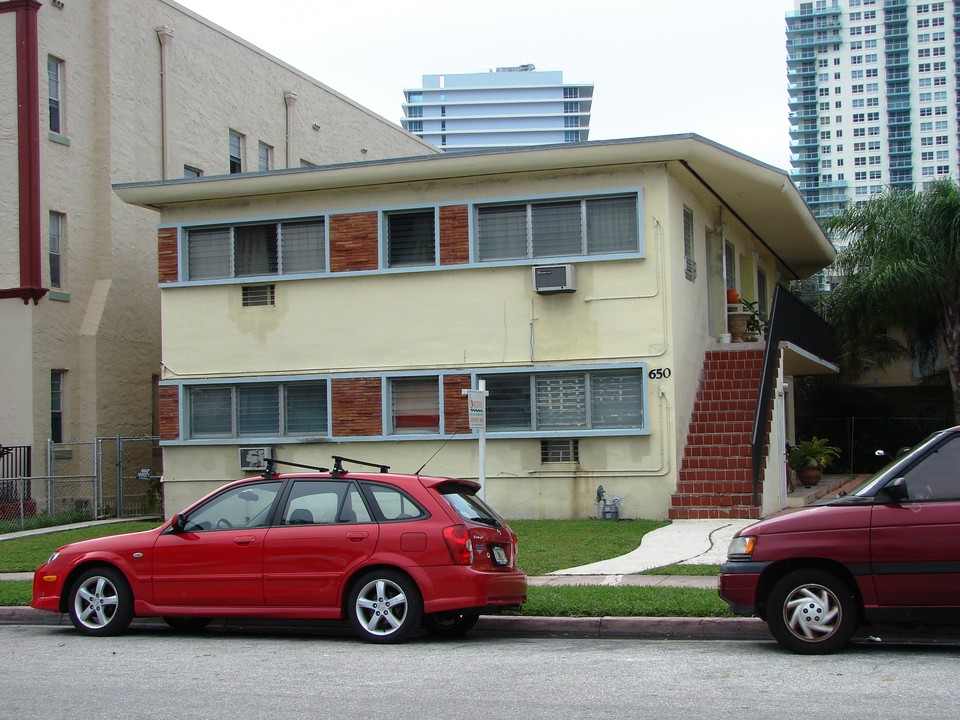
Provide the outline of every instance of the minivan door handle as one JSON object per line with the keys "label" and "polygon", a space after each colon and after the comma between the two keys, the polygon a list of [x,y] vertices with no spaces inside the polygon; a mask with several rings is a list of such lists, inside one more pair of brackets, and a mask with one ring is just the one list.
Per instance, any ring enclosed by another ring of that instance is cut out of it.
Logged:
{"label": "minivan door handle", "polygon": [[234,543],[241,546],[246,545],[253,544],[256,540],[256,536],[238,536],[233,539]]}
{"label": "minivan door handle", "polygon": [[346,538],[354,542],[358,542],[363,540],[369,537],[369,533],[365,531],[352,531],[347,534]]}

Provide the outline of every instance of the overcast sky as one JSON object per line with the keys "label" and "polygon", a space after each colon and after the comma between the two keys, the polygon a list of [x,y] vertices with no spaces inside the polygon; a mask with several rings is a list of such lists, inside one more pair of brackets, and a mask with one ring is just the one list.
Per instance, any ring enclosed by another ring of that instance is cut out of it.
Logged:
{"label": "overcast sky", "polygon": [[178,0],[181,4],[399,125],[404,88],[421,87],[422,75],[486,71],[496,67],[533,63],[539,71],[562,70],[565,82],[595,83],[590,138],[596,140],[694,132],[781,169],[789,169],[784,14],[793,8],[792,0],[533,0],[488,0],[484,2],[424,0],[412,4],[383,0]]}

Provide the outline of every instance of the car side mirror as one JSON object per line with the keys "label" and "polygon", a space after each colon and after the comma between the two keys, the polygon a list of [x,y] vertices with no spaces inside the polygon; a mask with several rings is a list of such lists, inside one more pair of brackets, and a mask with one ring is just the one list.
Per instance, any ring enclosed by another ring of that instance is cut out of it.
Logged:
{"label": "car side mirror", "polygon": [[897,477],[888,483],[878,491],[877,497],[883,501],[899,503],[909,499],[909,494],[905,478],[901,477]]}
{"label": "car side mirror", "polygon": [[174,516],[171,524],[171,528],[174,533],[179,534],[184,532],[186,523],[186,519],[184,515],[179,513]]}

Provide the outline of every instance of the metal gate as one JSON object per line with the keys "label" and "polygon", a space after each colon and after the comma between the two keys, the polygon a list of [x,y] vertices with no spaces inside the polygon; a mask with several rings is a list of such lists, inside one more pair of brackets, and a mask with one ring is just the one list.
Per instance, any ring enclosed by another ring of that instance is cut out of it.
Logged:
{"label": "metal gate", "polygon": [[90,441],[48,442],[48,476],[41,479],[46,481],[45,501],[47,514],[76,521],[161,513],[160,478],[162,471],[162,458],[157,437],[143,435],[138,437],[97,438]]}

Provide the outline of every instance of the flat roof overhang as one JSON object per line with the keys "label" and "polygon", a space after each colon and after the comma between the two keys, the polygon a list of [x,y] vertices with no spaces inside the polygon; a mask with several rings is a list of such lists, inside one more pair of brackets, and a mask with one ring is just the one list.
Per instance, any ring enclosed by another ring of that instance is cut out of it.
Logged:
{"label": "flat roof overhang", "polygon": [[572,170],[645,164],[678,163],[774,253],[794,279],[807,277],[832,263],[836,251],[787,173],[695,134],[685,134],[630,139],[532,147],[506,150],[452,153],[314,167],[292,168],[259,173],[116,184],[113,189],[125,203],[158,210],[183,203],[426,181],[451,180],[517,173]]}

